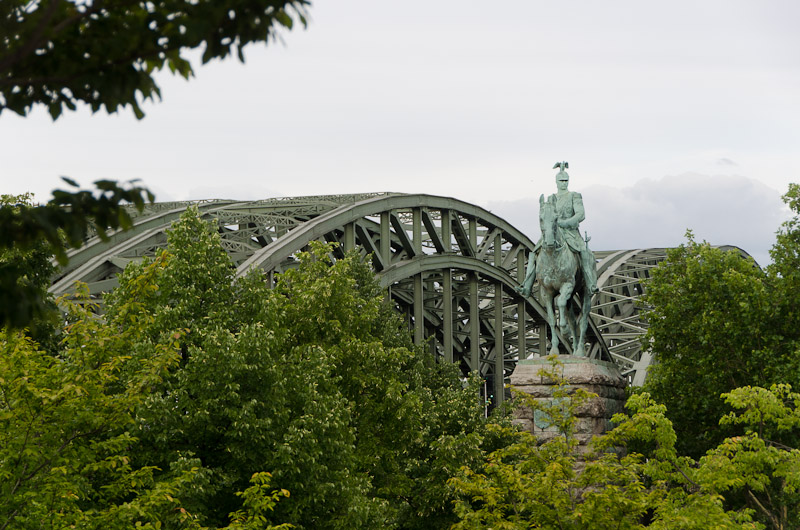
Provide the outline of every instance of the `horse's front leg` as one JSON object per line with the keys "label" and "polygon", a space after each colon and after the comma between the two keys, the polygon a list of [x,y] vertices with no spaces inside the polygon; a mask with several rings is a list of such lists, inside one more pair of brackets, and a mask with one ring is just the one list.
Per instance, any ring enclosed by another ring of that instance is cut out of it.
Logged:
{"label": "horse's front leg", "polygon": [[[554,308],[554,294],[552,291],[548,291],[543,285],[540,290],[540,298],[544,300],[547,313],[547,320],[551,334],[551,344],[550,355],[558,355],[559,341],[556,326],[556,322]],[[544,337],[540,337],[540,341],[544,340],[546,344],[546,336]]]}

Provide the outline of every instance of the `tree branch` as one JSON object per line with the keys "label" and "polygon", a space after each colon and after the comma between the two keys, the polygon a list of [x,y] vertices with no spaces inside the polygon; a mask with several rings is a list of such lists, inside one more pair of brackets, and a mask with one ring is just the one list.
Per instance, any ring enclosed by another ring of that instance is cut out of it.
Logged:
{"label": "tree branch", "polygon": [[9,515],[5,523],[3,523],[1,527],[0,525],[0,530],[5,530],[10,523],[13,522],[14,519],[18,513],[20,509],[18,506],[10,515]]}
{"label": "tree branch", "polygon": [[757,499],[749,488],[746,490],[749,497],[760,509],[770,520],[776,529],[781,529],[780,521],[770,512],[763,506],[761,502]]}
{"label": "tree branch", "polygon": [[690,483],[696,488],[697,488],[699,491],[700,487],[697,483],[687,476],[685,472],[673,461],[669,462],[673,467],[676,470]]}
{"label": "tree branch", "polygon": [[0,60],[0,72],[7,71],[16,63],[29,55],[40,46],[44,33],[54,14],[58,5],[59,0],[51,0],[47,8],[43,13],[40,21],[29,40],[13,53]]}

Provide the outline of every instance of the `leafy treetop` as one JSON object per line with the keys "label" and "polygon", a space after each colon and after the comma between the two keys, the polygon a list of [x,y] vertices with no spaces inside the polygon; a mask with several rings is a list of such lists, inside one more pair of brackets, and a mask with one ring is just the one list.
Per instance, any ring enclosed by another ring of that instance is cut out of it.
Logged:
{"label": "leafy treetop", "polygon": [[[800,386],[800,310],[800,186],[791,183],[784,199],[794,216],[779,229],[771,254],[773,261],[763,272],[750,260],[742,259],[738,252],[728,252],[695,241],[690,232],[687,243],[667,251],[667,259],[652,272],[644,300],[651,308],[647,314],[649,329],[643,343],[653,351],[655,362],[650,368],[645,388],[656,401],[665,405],[679,435],[678,449],[696,458],[722,441],[730,427],[716,425],[715,421],[728,410],[720,395],[746,385],[766,387],[780,382]],[[794,440],[784,438],[783,443],[796,444]]]}
{"label": "leafy treetop", "polygon": [[798,336],[784,325],[785,313],[776,301],[781,292],[781,283],[735,251],[725,251],[694,240],[690,233],[688,243],[667,251],[667,259],[652,272],[644,299],[651,307],[647,314],[649,328],[644,340],[653,351],[656,361],[649,370],[645,388],[657,402],[665,404],[680,436],[679,450],[697,458],[729,434],[715,423],[727,410],[720,394],[745,385],[769,386],[780,381],[797,385],[800,368],[792,335]]}
{"label": "leafy treetop", "polygon": [[144,115],[138,103],[161,95],[152,73],[164,67],[187,78],[192,75],[192,68],[185,56],[186,51],[203,46],[202,63],[236,53],[243,62],[243,47],[252,42],[265,42],[275,37],[278,27],[292,28],[296,19],[306,25],[305,10],[309,0],[117,0],[113,2],[101,0],[4,0],[0,6],[0,111],[7,109],[24,116],[34,104],[46,105],[54,120],[60,116],[64,107],[74,111],[78,102],[85,102],[95,112],[104,107],[107,112],[114,112],[121,106],[131,105],[134,114],[141,119]]}
{"label": "leafy treetop", "polygon": [[[151,202],[155,199],[151,191],[136,185],[120,185],[113,181],[101,180],[94,183],[99,193],[88,190],[67,191],[55,189],[52,200],[43,205],[33,206],[30,194],[19,196],[3,195],[0,200],[0,328],[7,326],[18,328],[30,326],[36,318],[44,316],[53,306],[47,299],[47,289],[53,269],[50,263],[51,252],[62,265],[67,263],[67,250],[71,247],[80,247],[93,230],[102,240],[107,238],[106,230],[129,229],[134,222],[123,203],[131,203],[141,211],[147,199]],[[74,181],[64,177],[65,182],[71,186],[79,187]]]}
{"label": "leafy treetop", "polygon": [[[462,530],[490,528],[517,529],[541,528],[552,529],[753,529],[783,530],[800,527],[800,455],[796,435],[800,426],[800,396],[787,384],[738,388],[721,396],[732,410],[718,421],[734,433],[697,460],[681,455],[677,448],[680,437],[666,415],[667,409],[645,392],[632,395],[626,404],[629,414],[616,414],[612,420],[617,426],[605,435],[594,437],[589,452],[578,458],[570,435],[574,426],[574,416],[589,394],[571,391],[556,370],[557,360],[551,369],[539,372],[556,382],[552,403],[538,401],[525,394],[515,394],[517,402],[545,413],[563,434],[540,445],[530,433],[511,430],[512,442],[488,454],[480,471],[466,466],[448,482],[458,496],[454,509],[461,520],[451,528]],[[788,446],[776,440],[794,440]],[[492,430],[509,430],[499,425]]]}
{"label": "leafy treetop", "polygon": [[[413,347],[407,329],[386,300],[368,264],[355,250],[331,262],[332,246],[316,242],[297,256],[297,266],[280,275],[271,289],[257,272],[238,279],[222,244],[216,223],[201,219],[198,209],[190,207],[168,233],[167,247],[153,262],[131,263],[119,277],[120,286],[105,298],[106,320],[120,329],[146,319],[148,323],[135,348],[146,356],[154,344],[169,343],[174,332],[181,332],[179,369],[171,370],[139,410],[135,464],[161,468],[164,481],[187,454],[198,460],[198,480],[179,495],[185,508],[206,524],[221,525],[244,504],[235,491],[247,491],[253,472],[270,471],[275,487],[292,492],[264,516],[271,524],[290,523],[299,528],[331,529],[358,528],[442,529],[455,522],[447,479],[463,465],[475,465],[498,437],[489,432],[477,395],[477,378],[464,387],[455,366],[436,364],[426,350]],[[146,274],[157,260],[160,265],[152,276]]]}

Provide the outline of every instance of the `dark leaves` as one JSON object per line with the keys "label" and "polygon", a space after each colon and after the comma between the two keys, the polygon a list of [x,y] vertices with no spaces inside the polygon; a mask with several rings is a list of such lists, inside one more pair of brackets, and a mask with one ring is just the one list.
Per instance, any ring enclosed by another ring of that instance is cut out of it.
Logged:
{"label": "dark leaves", "polygon": [[[90,190],[65,191],[58,189],[53,192],[53,197],[46,205],[34,206],[27,204],[3,204],[0,209],[0,252],[27,253],[44,246],[55,256],[59,263],[66,264],[68,247],[80,247],[93,230],[101,239],[106,239],[108,230],[131,229],[133,219],[123,205],[128,202],[141,211],[147,201],[153,202],[154,195],[145,188],[134,185],[121,186],[112,180],[96,181],[97,195]],[[47,309],[43,292],[27,287],[24,279],[31,271],[21,269],[0,255],[0,309],[0,326],[25,327],[34,318]],[[62,177],[68,185],[77,188],[77,183],[73,179]]]}
{"label": "dark leaves", "polygon": [[74,110],[77,102],[85,102],[95,112],[103,108],[110,113],[129,104],[139,120],[145,115],[140,105],[145,100],[161,96],[152,74],[166,66],[186,79],[192,75],[191,64],[181,55],[201,46],[204,50],[202,62],[225,58],[234,51],[243,60],[242,48],[252,42],[268,42],[281,28],[292,29],[295,19],[306,26],[305,10],[309,0],[227,0],[192,2],[185,0],[158,0],[151,2],[124,0],[107,9],[98,0],[76,3],[69,0],[53,0],[29,7],[22,2],[0,1],[0,114],[5,108],[24,116],[36,104],[46,105],[54,121],[65,108]]}

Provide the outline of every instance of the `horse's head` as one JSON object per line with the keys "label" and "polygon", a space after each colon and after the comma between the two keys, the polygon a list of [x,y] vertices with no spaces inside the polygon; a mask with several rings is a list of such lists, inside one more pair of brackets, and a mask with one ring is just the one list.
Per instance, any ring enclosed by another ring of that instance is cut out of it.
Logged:
{"label": "horse's head", "polygon": [[540,228],[542,232],[543,246],[546,248],[552,249],[556,247],[556,232],[557,220],[556,205],[553,195],[546,202],[543,193],[540,197],[540,210],[539,214]]}

